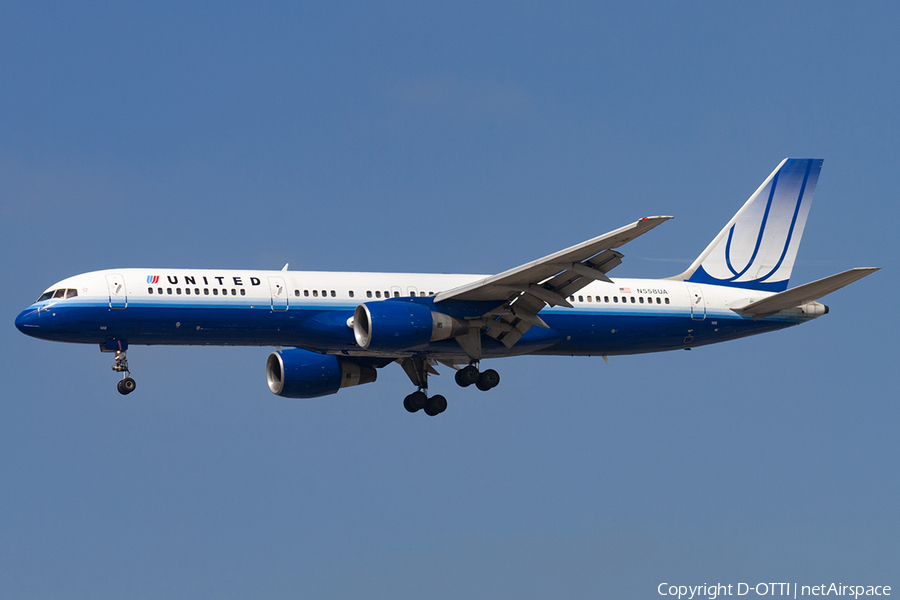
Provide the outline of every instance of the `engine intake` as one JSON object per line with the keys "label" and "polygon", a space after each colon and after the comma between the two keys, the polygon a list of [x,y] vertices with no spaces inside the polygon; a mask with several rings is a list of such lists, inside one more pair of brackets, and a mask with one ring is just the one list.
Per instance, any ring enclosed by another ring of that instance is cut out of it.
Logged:
{"label": "engine intake", "polygon": [[358,305],[354,312],[353,329],[357,344],[364,349],[394,351],[411,349],[432,342],[462,335],[468,330],[468,324],[463,320],[430,310],[428,306],[408,301],[387,300],[387,301],[365,303]]}
{"label": "engine intake", "polygon": [[336,393],[340,388],[374,382],[378,376],[375,368],[363,365],[331,355],[324,355],[298,348],[293,348],[271,353],[266,361],[266,377],[268,386],[271,392],[282,397],[295,398],[312,398]]}

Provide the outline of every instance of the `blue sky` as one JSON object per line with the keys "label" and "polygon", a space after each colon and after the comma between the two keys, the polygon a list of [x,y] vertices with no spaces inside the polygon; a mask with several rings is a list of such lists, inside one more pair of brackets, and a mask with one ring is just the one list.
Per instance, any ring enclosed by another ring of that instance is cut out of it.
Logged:
{"label": "blue sky", "polygon": [[[0,426],[0,595],[19,598],[443,598],[655,598],[658,583],[831,582],[897,586],[900,483],[896,373],[897,172],[900,156],[898,7],[892,3],[338,3],[180,3],[6,4],[0,22],[0,243],[4,280]],[[602,359],[530,357],[495,361],[503,383],[487,394],[457,388],[447,373],[431,383],[451,404],[438,419],[407,415],[400,402],[411,386],[399,368],[383,369],[378,382],[318,400],[286,400],[270,395],[263,380],[266,348],[133,348],[129,356],[139,391],[125,399],[116,393],[110,358],[94,348],[24,338],[12,325],[16,314],[55,281],[80,272],[114,267],[271,268],[495,273],[652,214],[677,216],[627,247],[615,275],[663,277],[682,271],[786,155],[826,159],[792,280],[797,285],[855,266],[881,266],[882,271],[827,298],[832,314],[802,327],[689,352]]]}

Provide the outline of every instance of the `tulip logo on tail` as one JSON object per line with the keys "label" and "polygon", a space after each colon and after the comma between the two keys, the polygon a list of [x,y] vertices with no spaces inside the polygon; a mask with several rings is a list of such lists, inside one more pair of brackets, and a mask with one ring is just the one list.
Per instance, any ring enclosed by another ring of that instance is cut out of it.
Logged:
{"label": "tulip logo on tail", "polygon": [[785,159],[735,216],[695,263],[688,281],[771,291],[783,291],[787,286],[799,245],[822,163],[820,159]]}

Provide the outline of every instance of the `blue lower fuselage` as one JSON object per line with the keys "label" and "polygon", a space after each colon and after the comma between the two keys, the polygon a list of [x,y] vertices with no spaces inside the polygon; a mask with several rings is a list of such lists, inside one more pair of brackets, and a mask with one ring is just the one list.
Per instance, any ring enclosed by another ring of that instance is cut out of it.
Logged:
{"label": "blue lower fuselage", "polygon": [[[273,310],[271,306],[158,305],[131,302],[126,308],[112,308],[106,304],[68,300],[63,302],[45,302],[32,305],[18,316],[15,324],[23,333],[41,339],[65,342],[100,344],[118,340],[133,345],[213,345],[294,346],[320,352],[360,356],[392,356],[418,354],[449,358],[465,356],[459,344],[453,339],[427,343],[401,352],[382,353],[363,351],[357,344],[349,322],[357,304],[292,306],[287,310]],[[483,333],[482,346],[484,358],[528,354],[567,355],[607,355],[630,354],[689,348],[776,330],[803,322],[799,319],[777,317],[755,320],[727,311],[705,314],[702,319],[693,318],[690,311],[680,307],[664,308],[594,306],[590,308],[555,308],[539,313],[550,328],[532,327],[511,349]]]}

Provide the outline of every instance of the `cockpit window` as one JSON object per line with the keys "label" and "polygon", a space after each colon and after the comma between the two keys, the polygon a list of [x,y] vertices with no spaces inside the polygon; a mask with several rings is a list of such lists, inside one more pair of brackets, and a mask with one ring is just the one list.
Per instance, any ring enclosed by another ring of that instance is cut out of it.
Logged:
{"label": "cockpit window", "polygon": [[40,302],[52,299],[64,299],[77,297],[77,289],[58,289],[46,292],[40,296],[36,302]]}

